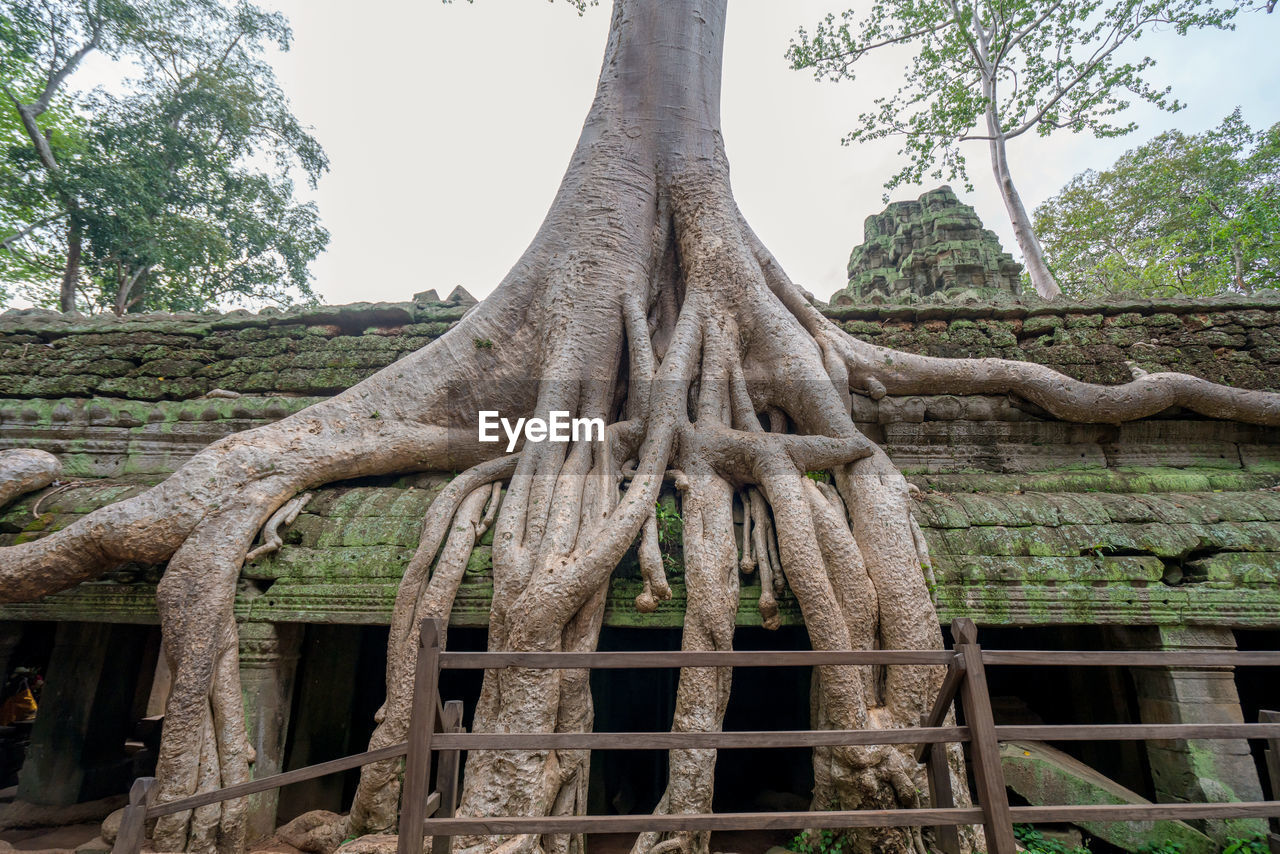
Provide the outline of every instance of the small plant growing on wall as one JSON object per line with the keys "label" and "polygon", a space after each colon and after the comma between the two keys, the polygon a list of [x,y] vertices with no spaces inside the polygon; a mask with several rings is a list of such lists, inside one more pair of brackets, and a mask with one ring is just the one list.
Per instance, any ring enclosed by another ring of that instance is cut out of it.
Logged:
{"label": "small plant growing on wall", "polygon": [[[1014,824],[1015,839],[1030,854],[1089,854],[1089,849],[1085,845],[1070,847],[1058,840],[1045,837],[1043,833],[1034,826],[1029,824]],[[1176,854],[1172,850],[1162,854]]]}
{"label": "small plant growing on wall", "polygon": [[842,835],[833,830],[814,830],[800,833],[795,836],[789,846],[789,850],[797,854],[841,854],[845,847],[845,841]]}

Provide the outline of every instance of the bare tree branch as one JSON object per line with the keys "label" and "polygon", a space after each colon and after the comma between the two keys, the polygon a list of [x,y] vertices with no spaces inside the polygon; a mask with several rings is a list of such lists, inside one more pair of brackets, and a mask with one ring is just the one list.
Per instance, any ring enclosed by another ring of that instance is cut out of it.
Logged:
{"label": "bare tree branch", "polygon": [[37,229],[46,225],[52,221],[55,217],[49,216],[28,225],[19,231],[0,240],[0,248],[7,249],[33,232]]}
{"label": "bare tree branch", "polygon": [[80,48],[59,68],[52,71],[41,94],[35,102],[28,107],[34,112],[33,118],[37,117],[47,110],[54,95],[68,76],[72,73],[86,55],[93,51],[99,46],[102,34],[102,26],[100,22],[94,22],[89,41]]}

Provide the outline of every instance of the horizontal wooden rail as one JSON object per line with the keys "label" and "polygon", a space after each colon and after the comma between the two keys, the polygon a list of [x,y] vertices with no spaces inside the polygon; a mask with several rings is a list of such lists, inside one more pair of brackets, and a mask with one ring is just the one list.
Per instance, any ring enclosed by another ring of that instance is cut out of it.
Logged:
{"label": "horizontal wooden rail", "polygon": [[348,770],[376,762],[399,757],[407,753],[407,743],[400,743],[383,748],[337,759],[219,789],[148,807],[146,818],[151,819],[192,809],[223,801],[246,796],[323,776]]}
{"label": "horizontal wooden rail", "polygon": [[1014,821],[1023,823],[1046,822],[1086,822],[1090,821],[1109,822],[1202,819],[1262,818],[1280,816],[1280,801],[1261,801],[1255,802],[1205,803],[1114,804],[1096,805],[1023,806],[1010,808]]}
{"label": "horizontal wooden rail", "polygon": [[[1193,667],[1280,666],[1280,651],[1146,651],[981,650],[973,621],[961,617],[952,626],[955,648],[944,650],[569,652],[446,652],[440,647],[443,624],[429,618],[421,623],[409,741],[161,804],[153,804],[154,780],[136,781],[114,850],[122,854],[138,854],[145,831],[145,821],[406,755],[401,826],[415,830],[399,834],[398,854],[421,854],[424,835],[430,835],[446,850],[449,836],[593,833],[933,826],[943,854],[959,854],[958,824],[983,824],[991,854],[1014,854],[1013,822],[1145,821],[1194,818],[1211,819],[1280,817],[1280,802],[1073,805],[1009,807],[997,745],[1002,741],[1068,741],[1222,739],[1268,739],[1279,756],[1280,714],[1263,712],[1264,723],[994,725],[983,671],[986,665],[1043,666]],[[944,666],[948,669],[921,727],[853,730],[686,732],[469,733],[461,728],[462,703],[441,704],[438,675],[442,669],[665,669],[695,667],[804,667],[875,665]],[[931,808],[841,811],[611,816],[539,816],[455,817],[457,772],[461,750],[647,750],[820,747],[880,745],[918,745],[917,756],[928,761]],[[946,754],[929,746],[942,743],[969,743],[978,791],[977,806],[955,807]],[[435,792],[428,789],[433,752],[442,756]],[[967,726],[946,726],[953,706],[962,705]]]}
{"label": "horizontal wooden rail", "polygon": [[982,654],[984,663],[990,665],[1047,666],[1201,667],[1208,666],[1280,666],[1280,651],[1077,651],[1055,650],[993,650],[983,649]]}
{"label": "horizontal wooden rail", "polygon": [[695,831],[784,829],[788,830],[869,827],[899,827],[981,823],[983,811],[977,807],[953,808],[936,808],[845,811],[652,815],[503,817],[476,817],[428,820],[425,824],[429,833],[448,835],[607,833],[690,830]]}
{"label": "horizontal wooden rail", "polygon": [[[949,665],[956,653],[946,650],[845,650],[841,651],[564,652],[443,652],[440,656],[440,669],[497,669],[511,667],[534,669],[665,669],[691,667],[783,667],[790,666]],[[1012,666],[1128,666],[1133,667],[1280,666],[1280,651],[1080,651],[1058,650],[982,650],[984,664]]]}
{"label": "horizontal wooden rail", "polygon": [[440,669],[496,669],[510,667],[533,669],[664,669],[694,667],[766,667],[844,665],[946,665],[954,656],[954,652],[943,650],[843,650],[839,651],[708,651],[630,652],[443,652],[440,656]]}
{"label": "horizontal wooden rail", "polygon": [[[895,745],[970,742],[971,736],[967,726],[889,729],[698,732],[670,732],[492,733],[436,733],[432,740],[432,750],[534,750],[549,749],[636,750],[772,748],[890,744]],[[1099,724],[1077,725],[999,725],[994,728],[999,741],[1033,740],[1038,741],[1226,739],[1231,738],[1280,738],[1280,724],[1237,723],[1233,724]],[[283,779],[297,771],[239,785],[232,797],[311,778]],[[405,745],[398,745],[387,754],[367,761],[403,754]],[[340,770],[355,766],[351,759],[334,761],[345,764]],[[179,811],[170,804],[165,805],[168,812]]]}
{"label": "horizontal wooden rail", "polygon": [[1208,739],[1267,739],[1280,737],[1280,724],[1268,723],[1233,723],[1229,724],[1080,724],[1058,725],[999,725],[994,728],[999,741],[1029,740],[1040,741],[1076,741],[1091,740],[1106,741]]}
{"label": "horizontal wooden rail", "polygon": [[[837,811],[605,816],[474,817],[430,819],[424,823],[428,833],[452,835],[603,833],[736,830],[927,826],[977,824],[984,818],[980,807]],[[1009,807],[1016,823],[1101,821],[1110,822],[1165,820],[1280,817],[1280,801],[1195,804],[1124,804]]]}
{"label": "horizontal wooden rail", "polygon": [[433,735],[432,750],[532,750],[553,749],[656,750],[710,748],[764,748],[965,742],[970,739],[967,726],[897,729],[706,732],[592,732],[570,733],[443,733]]}

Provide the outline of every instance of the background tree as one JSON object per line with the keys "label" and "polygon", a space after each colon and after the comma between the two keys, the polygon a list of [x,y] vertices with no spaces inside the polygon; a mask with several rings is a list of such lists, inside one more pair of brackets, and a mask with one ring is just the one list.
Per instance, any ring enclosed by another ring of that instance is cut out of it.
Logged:
{"label": "background tree", "polygon": [[[66,210],[72,200],[66,195],[65,176],[58,166],[78,144],[81,128],[67,98],[59,92],[62,82],[87,53],[71,49],[64,30],[71,23],[55,13],[43,20],[34,3],[13,3],[0,11],[0,83],[3,87],[0,127],[4,149],[0,154],[0,275],[6,283],[42,280],[73,282],[78,275],[79,242],[74,253],[69,250],[68,237],[80,238]],[[50,40],[54,49],[42,51],[43,41]],[[26,94],[18,105],[15,101],[16,93]],[[72,294],[74,285],[67,284],[65,289]]]}
{"label": "background tree", "polygon": [[[22,134],[10,134],[5,168],[15,179],[0,186],[9,258],[0,270],[38,304],[54,301],[49,269],[56,258],[62,269],[56,304],[69,311],[79,304],[92,310],[195,309],[242,300],[283,302],[312,296],[307,268],[329,239],[313,206],[295,201],[290,173],[298,167],[313,184],[328,164],[321,148],[297,121],[262,54],[268,44],[288,49],[291,35],[284,19],[245,2],[232,5],[215,0],[19,0],[7,16],[5,93],[9,115],[17,117]],[[141,72],[119,92],[72,92],[67,84],[84,57],[96,49],[131,63]],[[68,133],[50,109],[60,98],[76,132]]]}
{"label": "background tree", "polygon": [[787,52],[794,68],[812,68],[817,79],[854,79],[862,58],[895,46],[915,48],[902,84],[893,94],[876,97],[873,111],[862,113],[845,143],[900,136],[908,164],[885,184],[888,189],[921,182],[925,175],[969,183],[961,142],[986,141],[994,176],[1034,288],[1041,296],[1054,297],[1061,291],[1046,265],[1030,219],[1011,174],[1006,151],[1007,142],[1032,131],[1044,137],[1061,128],[1107,138],[1130,132],[1136,125],[1115,121],[1135,97],[1172,112],[1182,106],[1164,90],[1148,84],[1144,73],[1155,63],[1150,57],[1128,60],[1121,48],[1153,30],[1166,27],[1181,35],[1199,27],[1229,28],[1242,3],[1232,0],[955,0],[925,4],[914,0],[877,0],[865,16],[852,11],[829,15],[811,33],[801,30]]}
{"label": "background tree", "polygon": [[1250,293],[1257,289],[1280,287],[1280,123],[1256,133],[1244,123],[1237,108],[1219,127],[1198,135],[1171,130],[1124,154],[1109,170],[1083,172],[1035,211],[1036,228],[1043,241],[1047,262],[1068,294],[1079,296],[1119,293],[1210,295],[1230,291]]}
{"label": "background tree", "polygon": [[[766,628],[780,624],[774,589],[792,589],[814,649],[940,649],[943,641],[930,591],[932,570],[906,478],[853,421],[851,395],[1017,394],[1061,419],[1115,424],[1180,406],[1211,416],[1280,425],[1280,395],[1223,387],[1188,375],[1156,372],[1112,388],[1081,383],[1035,363],[922,357],[861,342],[819,311],[750,228],[733,198],[719,112],[727,0],[616,0],[596,93],[562,182],[533,241],[495,290],[438,339],[350,388],[276,422],[221,439],[202,450],[162,483],[34,540],[0,549],[0,602],[27,601],[98,575],[126,561],[165,565],[156,602],[172,676],[157,767],[159,802],[244,781],[250,773],[233,608],[240,573],[255,537],[295,510],[298,493],[334,481],[418,471],[456,472],[426,511],[418,548],[405,567],[391,617],[384,702],[370,745],[380,748],[406,739],[421,620],[448,618],[473,546],[493,525],[489,650],[586,650],[597,646],[612,573],[635,543],[645,583],[635,608],[645,614],[671,595],[659,547],[658,499],[665,481],[679,494],[685,593],[683,649],[732,649],[743,572],[759,573],[759,610]],[[585,813],[590,756],[582,750],[468,751],[459,813],[466,815],[545,815]],[[817,730],[916,727],[942,684],[942,668],[898,663],[884,667],[816,667],[812,706]],[[472,731],[582,732],[594,726],[590,681],[584,671],[508,668],[485,672]],[[847,745],[813,750],[815,810],[919,806],[927,784],[909,746]],[[245,841],[242,799],[159,818],[152,833],[154,851],[235,852]],[[331,840],[396,827],[400,777],[396,761],[365,765],[349,817],[311,816]],[[501,444],[477,442],[478,412],[547,419],[552,412],[607,421],[603,441],[527,442],[508,455]],[[692,667],[680,671],[672,729],[715,732],[723,726],[733,675],[729,669]],[[717,752],[672,749],[658,814],[710,813]],[[458,851],[521,854],[580,851],[582,839],[535,834],[456,838]],[[925,850],[919,829],[872,827],[851,832],[851,852],[894,854]],[[641,833],[635,854],[707,854],[709,832]],[[33,456],[51,479],[58,461],[36,450],[0,454],[0,481],[32,478]],[[965,801],[964,771],[957,760],[955,791]]]}

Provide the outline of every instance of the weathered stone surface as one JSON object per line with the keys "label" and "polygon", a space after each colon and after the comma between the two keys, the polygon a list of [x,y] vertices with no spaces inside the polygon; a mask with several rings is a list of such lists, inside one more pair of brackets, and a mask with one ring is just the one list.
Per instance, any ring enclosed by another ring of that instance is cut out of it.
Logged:
{"label": "weathered stone surface", "polygon": [[[945,620],[967,615],[985,624],[1189,624],[1280,627],[1280,588],[1275,583],[1275,555],[1280,553],[1280,494],[1265,488],[1280,483],[1280,475],[1239,476],[1228,491],[1213,492],[1211,470],[1171,469],[1107,470],[1099,480],[1038,474],[1039,479],[991,480],[989,475],[950,476],[948,493],[933,488],[936,478],[916,478],[925,489],[914,507],[933,554],[939,608]],[[320,489],[294,524],[283,531],[284,549],[245,567],[236,609],[240,618],[268,622],[386,623],[398,580],[415,547],[425,511],[447,478],[440,475],[415,475],[376,486],[331,486]],[[155,622],[152,588],[160,568],[133,566],[39,602],[0,608],[0,618]],[[100,481],[66,489],[43,500],[29,497],[0,513],[0,544],[39,535],[142,488],[137,484]],[[682,623],[683,587],[675,554],[674,597],[648,616],[633,610],[640,577],[633,555],[628,555],[615,573],[604,619],[609,625],[678,626]],[[474,550],[451,617],[456,625],[486,626],[492,583],[488,534]],[[744,578],[739,624],[759,626],[757,579]],[[802,623],[793,597],[780,600],[784,624]],[[1187,484],[1204,488],[1204,493],[1173,491]],[[30,512],[38,499],[40,515]]]}
{"label": "weathered stone surface", "polygon": [[101,827],[101,838],[110,844],[114,842],[118,835],[123,818],[124,808],[120,808],[109,814],[103,821]]}
{"label": "weathered stone surface", "polygon": [[853,249],[848,266],[849,283],[846,290],[836,295],[836,304],[882,300],[902,301],[913,298],[1001,293],[1015,295],[1020,291],[1021,265],[1002,249],[995,234],[985,228],[972,207],[959,201],[950,187],[945,186],[922,194],[916,201],[893,202],[881,213],[868,217],[864,225],[864,242]]}
{"label": "weathered stone surface", "polygon": [[[1040,742],[1008,742],[1000,744],[1001,763],[1007,785],[1033,805],[1084,804],[1150,804],[1149,800],[1108,778],[1071,756]],[[1175,843],[1183,854],[1215,854],[1219,849],[1215,841],[1181,821],[1156,821],[1152,822],[1083,822],[1079,825],[1090,833],[1126,851],[1136,852],[1154,841]]]}
{"label": "weathered stone surface", "polygon": [[[341,390],[444,333],[468,308],[461,304],[398,303],[303,307],[266,315],[164,315],[71,317],[14,310],[0,314],[0,387],[8,401],[100,398],[139,401],[188,400],[218,389],[256,396],[322,396]],[[964,302],[939,305],[833,305],[826,313],[853,335],[910,351],[945,356],[998,356],[1046,363],[1078,378],[1116,383],[1130,378],[1126,360],[1150,370],[1181,370],[1243,387],[1280,387],[1280,304],[1274,298],[1233,296],[1202,300],[1107,300],[1061,304],[1036,301]],[[2,425],[13,417],[4,411]]]}
{"label": "weathered stone surface", "polygon": [[45,828],[99,821],[127,803],[127,795],[116,795],[108,797],[64,806],[38,804],[18,799],[0,806],[0,830],[13,830],[33,828]]}
{"label": "weathered stone surface", "polygon": [[[294,680],[302,632],[302,626],[245,622],[239,625],[239,675],[245,710],[247,734],[254,753],[252,773],[255,780],[283,771],[286,739],[292,706]],[[279,790],[273,789],[249,797],[248,841],[270,837],[275,832]]]}
{"label": "weathered stone surface", "polygon": [[[1261,801],[1262,791],[1256,767],[1245,740],[1216,740],[1147,741],[1147,752],[1158,801],[1198,802]],[[1228,668],[1181,668],[1155,667],[1134,669],[1132,674],[1142,723],[1239,723],[1244,722],[1232,669]],[[1231,629],[1221,627],[1172,625],[1149,628],[1116,629],[1115,636],[1124,644],[1134,648],[1179,651],[1235,651],[1236,643]],[[1222,845],[1232,838],[1247,839],[1266,832],[1266,821],[1236,819],[1198,821],[1193,823]]]}
{"label": "weathered stone surface", "polygon": [[[924,492],[915,507],[934,556],[942,618],[965,615],[987,624],[1189,624],[1280,627],[1276,558],[1280,551],[1280,437],[1272,430],[1172,413],[1126,425],[1070,425],[1047,419],[1032,406],[1001,395],[854,398],[855,418]],[[0,314],[0,374],[15,381],[0,386],[0,447],[36,447],[58,454],[73,485],[0,509],[0,543],[22,542],[63,527],[99,506],[136,494],[224,435],[285,417],[416,349],[447,330],[466,306],[419,302],[300,308],[284,312],[88,318],[30,311]],[[939,356],[1004,356],[1050,364],[1080,378],[1111,382],[1129,379],[1128,359],[1155,370],[1175,368],[1252,387],[1280,389],[1280,300],[1234,296],[1208,300],[1118,300],[1062,304],[1018,300],[826,307],[827,316],[866,340]],[[427,507],[448,476],[417,475],[361,485],[326,486],[285,534],[284,549],[245,568],[236,610],[242,620],[384,624]],[[2,609],[1,618],[154,623],[153,587],[163,568],[126,566],[94,582],[35,603]],[[635,613],[636,570],[630,555],[615,575],[605,619],[612,625],[679,626],[682,619],[683,579],[673,576],[676,597],[650,616]],[[460,625],[485,625],[491,586],[488,542],[474,552],[452,618]],[[747,578],[739,622],[757,626],[755,579]],[[783,622],[800,623],[794,599],[783,597]],[[205,396],[216,388],[240,397]]]}

